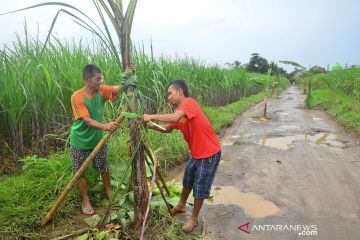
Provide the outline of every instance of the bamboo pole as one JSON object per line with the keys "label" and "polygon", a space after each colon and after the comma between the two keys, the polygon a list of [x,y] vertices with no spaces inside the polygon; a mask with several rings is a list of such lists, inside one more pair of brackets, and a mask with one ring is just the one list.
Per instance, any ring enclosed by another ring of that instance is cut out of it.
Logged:
{"label": "bamboo pole", "polygon": [[165,197],[158,181],[155,174],[159,173],[157,166],[158,166],[158,162],[153,153],[150,147],[145,144],[143,144],[145,147],[146,152],[148,155],[151,160],[152,158],[153,164],[153,170],[152,170],[149,162],[146,158],[145,160],[151,170],[152,174],[152,178],[150,190],[148,203],[143,222],[140,238],[140,240],[144,240],[145,226],[147,222],[148,216],[150,211],[151,201],[154,185],[155,182],[158,187],[161,195],[166,205],[170,215],[171,215],[171,208]]}
{"label": "bamboo pole", "polygon": [[149,121],[148,123],[147,121],[147,126],[152,128],[153,129],[160,131],[167,131],[165,130],[167,129],[162,126],[155,123],[151,121]]}
{"label": "bamboo pole", "polygon": [[[47,224],[52,218],[56,211],[67,195],[68,193],[76,182],[82,175],[85,171],[87,167],[95,157],[96,155],[102,147],[107,141],[109,139],[113,132],[107,132],[100,141],[87,158],[82,165],[79,170],[78,170],[62,192],[45,217],[43,218],[41,226],[43,226]],[[123,116],[119,116],[115,121],[120,125],[124,118]]]}
{"label": "bamboo pole", "polygon": [[[172,205],[167,202],[169,201],[167,201],[162,188],[160,185],[160,184],[157,178],[155,178],[155,182],[157,186],[159,189],[160,194],[166,205],[169,213],[171,216],[171,208],[173,208],[173,206]],[[146,160],[146,162],[148,165],[148,166],[152,173],[153,174],[151,167],[151,166],[148,160]]]}
{"label": "bamboo pole", "polygon": [[63,236],[52,239],[53,240],[60,240],[69,239],[70,237],[74,237],[87,232],[90,230],[90,227],[86,227],[86,228],[81,229],[74,232],[70,234]]}
{"label": "bamboo pole", "polygon": [[[112,205],[116,200],[117,195],[118,195],[121,190],[121,186],[123,183],[125,179],[127,173],[131,165],[134,158],[135,154],[133,154],[128,161],[128,164],[123,174],[123,176],[114,192],[113,193],[108,206],[104,215],[100,221],[98,222],[97,227],[99,229],[103,227],[107,218],[110,213],[110,208],[111,210]],[[139,143],[138,146],[140,145]]]}
{"label": "bamboo pole", "polygon": [[[164,187],[168,196],[170,196],[170,192],[165,182],[161,173],[157,167],[156,170],[156,174],[158,175],[163,187]],[[145,148],[145,150],[147,154],[154,165],[155,160],[154,160],[155,158],[152,151],[151,151],[150,147],[146,144],[144,144]]]}
{"label": "bamboo pole", "polygon": [[[143,221],[142,226],[140,238],[140,240],[143,240],[144,238],[145,228],[150,210],[152,194],[153,193],[154,185],[156,180],[156,176],[158,163],[157,159],[154,156],[150,148],[151,147],[147,147],[148,151],[149,151],[151,156],[152,156],[154,161],[153,166],[152,175],[152,179],[149,194],[149,198],[147,204],[147,206]],[[148,161],[145,160],[148,164],[149,165]],[[165,199],[164,198],[166,204],[167,203]],[[143,144],[144,146],[146,145],[144,144]],[[159,189],[160,191],[160,188]],[[168,208],[168,205],[167,206]]]}

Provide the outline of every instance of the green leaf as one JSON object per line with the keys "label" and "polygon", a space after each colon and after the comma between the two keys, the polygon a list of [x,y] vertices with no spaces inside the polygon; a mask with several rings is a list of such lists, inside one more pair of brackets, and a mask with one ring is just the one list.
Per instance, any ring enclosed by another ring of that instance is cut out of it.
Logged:
{"label": "green leaf", "polygon": [[295,67],[298,67],[304,70],[306,70],[306,68],[299,64],[295,62],[289,61],[278,61],[281,63],[291,65]]}
{"label": "green leaf", "polygon": [[74,239],[77,240],[87,240],[89,237],[89,235],[90,234],[86,233]]}
{"label": "green leaf", "polygon": [[121,115],[127,118],[132,119],[137,118],[141,118],[141,116],[135,113],[125,112],[121,112]]}

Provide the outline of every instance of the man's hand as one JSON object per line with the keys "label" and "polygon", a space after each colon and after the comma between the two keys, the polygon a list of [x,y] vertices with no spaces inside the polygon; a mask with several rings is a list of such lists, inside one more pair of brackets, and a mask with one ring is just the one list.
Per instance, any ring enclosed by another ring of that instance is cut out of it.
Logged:
{"label": "man's hand", "polygon": [[122,73],[122,83],[121,83],[123,87],[124,91],[128,91],[127,90],[129,86],[133,86],[136,87],[137,79],[137,77],[135,73],[136,69],[136,65],[132,63],[126,69],[126,71]]}
{"label": "man's hand", "polygon": [[146,123],[152,120],[151,117],[152,116],[148,114],[144,114],[142,117],[144,122]]}
{"label": "man's hand", "polygon": [[130,69],[134,74],[136,71],[136,65],[132,63],[130,63]]}
{"label": "man's hand", "polygon": [[111,122],[104,124],[103,130],[107,131],[111,131],[112,132],[116,130],[118,126],[117,122],[113,121],[115,122]]}

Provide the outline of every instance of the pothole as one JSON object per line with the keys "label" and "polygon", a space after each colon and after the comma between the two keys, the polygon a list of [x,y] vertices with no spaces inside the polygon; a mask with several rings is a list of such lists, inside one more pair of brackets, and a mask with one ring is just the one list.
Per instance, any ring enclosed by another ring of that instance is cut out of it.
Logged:
{"label": "pothole", "polygon": [[293,125],[282,125],[277,127],[280,128],[283,130],[288,130],[299,129],[300,127]]}
{"label": "pothole", "polygon": [[234,145],[241,145],[240,141],[238,140],[240,137],[240,135],[225,135],[220,141],[221,145],[225,146]]}
{"label": "pothole", "polygon": [[278,137],[270,138],[265,137],[260,140],[257,144],[258,144],[282,150],[287,150],[294,147],[294,141],[303,141],[317,144],[322,146],[334,148],[343,149],[348,147],[342,137],[338,135],[333,134],[326,132],[319,132],[314,134],[302,134],[291,136]]}
{"label": "pothole", "polygon": [[244,209],[245,214],[257,218],[261,218],[277,214],[281,210],[274,203],[265,199],[261,196],[255,193],[251,192],[244,193],[239,191],[236,187],[232,186],[221,186],[219,187],[214,187],[214,190],[212,190],[213,197],[209,200],[206,200],[206,203],[212,205],[236,205]]}

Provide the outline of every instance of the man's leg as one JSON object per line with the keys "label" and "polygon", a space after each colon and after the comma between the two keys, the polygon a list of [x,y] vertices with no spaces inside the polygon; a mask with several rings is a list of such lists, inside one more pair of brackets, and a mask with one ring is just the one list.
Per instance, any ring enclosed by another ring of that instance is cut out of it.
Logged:
{"label": "man's leg", "polygon": [[175,207],[171,209],[171,214],[174,215],[181,212],[186,212],[186,203],[189,195],[192,190],[192,186],[193,186],[196,169],[196,163],[194,159],[190,158],[187,164],[184,172],[183,183],[183,187],[181,195],[181,198],[179,202]]}
{"label": "man's leg", "polygon": [[[88,214],[93,214],[94,212],[91,205],[87,190],[87,185],[84,176],[81,176],[77,181],[77,183],[82,200],[82,209],[83,213]],[[74,174],[79,170],[87,156],[89,155],[89,152],[84,150],[80,150],[73,147],[71,147],[70,156],[71,156],[72,164],[72,169]]]}
{"label": "man's leg", "polygon": [[194,206],[193,211],[191,217],[187,220],[185,224],[183,225],[182,230],[186,232],[191,232],[197,224],[197,222],[198,216],[203,204],[204,200],[205,199],[202,199],[194,198]]}
{"label": "man's leg", "polygon": [[183,226],[182,230],[186,232],[190,232],[196,227],[197,223],[198,216],[204,201],[204,199],[207,199],[210,193],[210,191],[221,156],[221,152],[220,152],[208,158],[203,159],[196,162],[197,165],[194,183],[194,208],[191,216]]}
{"label": "man's leg", "polygon": [[189,195],[192,189],[191,189],[184,187],[183,187],[181,195],[181,198],[179,202],[175,207],[171,209],[171,214],[174,215],[177,213],[184,212],[186,212],[186,203]]}
{"label": "man's leg", "polygon": [[107,145],[104,145],[100,150],[95,157],[95,159],[93,161],[93,165],[96,171],[100,173],[101,175],[105,193],[107,198],[110,200],[112,195],[112,191],[110,181],[109,165],[108,164],[107,154],[108,150]]}
{"label": "man's leg", "polygon": [[91,205],[89,197],[88,198],[87,185],[84,177],[82,177],[77,180],[77,184],[79,189],[82,200],[82,209],[85,214],[91,214],[94,212]]}
{"label": "man's leg", "polygon": [[108,199],[110,200],[112,195],[111,187],[110,182],[110,176],[109,172],[104,172],[106,173],[102,174],[102,179],[105,193]]}

